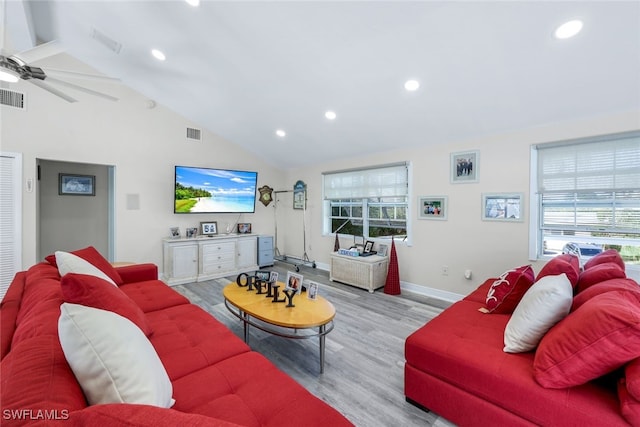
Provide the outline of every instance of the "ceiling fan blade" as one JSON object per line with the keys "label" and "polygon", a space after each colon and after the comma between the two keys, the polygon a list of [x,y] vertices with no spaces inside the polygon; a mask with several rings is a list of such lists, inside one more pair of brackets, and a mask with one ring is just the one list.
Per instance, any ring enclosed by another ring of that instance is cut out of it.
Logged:
{"label": "ceiling fan blade", "polygon": [[68,82],[58,79],[54,77],[47,76],[47,80],[70,88],[107,99],[111,101],[118,101],[118,98],[84,87]]}
{"label": "ceiling fan blade", "polygon": [[47,67],[46,72],[48,76],[53,75],[57,75],[62,77],[66,76],[70,78],[75,78],[89,80],[103,81],[120,82],[121,80],[117,78],[95,74],[91,74],[71,71],[58,69],[53,69]]}
{"label": "ceiling fan blade", "polygon": [[16,59],[20,61],[24,64],[30,64],[39,60],[55,55],[64,51],[64,49],[60,43],[55,40],[39,45],[31,49],[15,54],[11,56],[12,59]]}
{"label": "ceiling fan blade", "polygon": [[67,95],[41,80],[37,79],[30,79],[26,81],[40,87],[45,90],[71,103],[77,102],[77,100]]}

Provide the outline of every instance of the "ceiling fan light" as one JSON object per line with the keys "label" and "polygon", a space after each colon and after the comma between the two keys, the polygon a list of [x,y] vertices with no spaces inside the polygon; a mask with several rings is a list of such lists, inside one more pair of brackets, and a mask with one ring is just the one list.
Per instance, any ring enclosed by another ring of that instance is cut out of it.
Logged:
{"label": "ceiling fan light", "polygon": [[420,87],[420,83],[416,80],[409,80],[405,82],[404,86],[406,91],[415,91]]}
{"label": "ceiling fan light", "polygon": [[188,4],[194,7],[195,7],[199,6],[200,2],[200,0],[185,0]]}
{"label": "ceiling fan light", "polygon": [[277,131],[275,132],[278,137],[283,138],[286,136],[286,132],[284,130],[280,129],[277,129],[279,130],[275,130]]}
{"label": "ceiling fan light", "polygon": [[335,112],[333,111],[327,111],[325,112],[325,116],[328,120],[332,120],[336,119],[337,116]]}
{"label": "ceiling fan light", "polygon": [[20,78],[19,74],[13,71],[8,69],[4,68],[0,69],[0,81],[2,81],[12,83],[18,82]]}

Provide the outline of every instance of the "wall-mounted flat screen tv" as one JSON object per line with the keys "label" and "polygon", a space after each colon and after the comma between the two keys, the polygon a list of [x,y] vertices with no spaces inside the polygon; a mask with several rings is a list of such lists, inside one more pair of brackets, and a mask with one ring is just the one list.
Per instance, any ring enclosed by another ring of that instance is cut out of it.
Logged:
{"label": "wall-mounted flat screen tv", "polygon": [[175,166],[174,213],[255,213],[255,206],[257,179],[257,172],[195,167]]}

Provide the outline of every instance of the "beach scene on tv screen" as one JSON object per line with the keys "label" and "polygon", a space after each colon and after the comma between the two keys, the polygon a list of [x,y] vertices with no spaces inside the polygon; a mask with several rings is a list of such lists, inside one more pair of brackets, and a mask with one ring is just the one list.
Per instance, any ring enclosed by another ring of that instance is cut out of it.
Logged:
{"label": "beach scene on tv screen", "polygon": [[226,170],[202,168],[182,167],[176,166],[175,201],[175,213],[211,213],[215,212],[238,213],[254,212],[257,176],[256,172]]}

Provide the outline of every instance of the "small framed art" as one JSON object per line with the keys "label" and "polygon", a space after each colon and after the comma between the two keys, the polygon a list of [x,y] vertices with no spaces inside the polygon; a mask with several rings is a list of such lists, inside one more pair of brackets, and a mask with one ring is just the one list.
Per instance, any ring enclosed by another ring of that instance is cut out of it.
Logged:
{"label": "small framed art", "polygon": [[372,252],[374,243],[373,241],[366,241],[365,245],[364,246],[363,253],[368,253]]}
{"label": "small framed art", "polygon": [[482,219],[488,221],[513,221],[518,222],[523,221],[523,193],[496,193],[494,194],[482,194]]}
{"label": "small framed art", "polygon": [[255,277],[260,280],[266,282],[270,281],[271,272],[269,271],[265,271],[261,270],[255,272]]}
{"label": "small framed art", "polygon": [[287,274],[287,279],[286,283],[285,290],[294,290],[297,292],[295,293],[300,293],[302,286],[303,280],[303,276],[289,271]]}
{"label": "small framed art", "polygon": [[447,196],[420,196],[418,202],[418,210],[419,208],[418,217],[420,219],[427,219],[446,220],[448,213],[448,200]]}
{"label": "small framed art", "polygon": [[315,282],[311,281],[309,281],[308,285],[307,294],[307,298],[311,300],[316,300],[318,295],[319,284]]}
{"label": "small framed art", "polygon": [[95,196],[95,176],[91,175],[83,175],[59,173],[59,195]]}
{"label": "small framed art", "polygon": [[238,234],[250,234],[251,232],[251,223],[238,223],[237,226],[237,230]]}
{"label": "small framed art", "polygon": [[198,228],[196,227],[188,227],[190,228],[186,228],[186,238],[194,238],[197,236]]}
{"label": "small framed art", "polygon": [[200,225],[200,230],[202,235],[211,236],[216,235],[218,234],[217,223],[216,221],[211,221],[207,222],[201,222]]}
{"label": "small framed art", "polygon": [[170,237],[173,239],[179,239],[181,236],[179,227],[170,227]]}
{"label": "small framed art", "polygon": [[386,244],[378,244],[378,247],[377,254],[386,258],[388,250],[388,245]]}
{"label": "small framed art", "polygon": [[479,164],[479,151],[477,150],[470,151],[451,153],[450,158],[450,179],[451,183],[469,183],[478,182]]}

